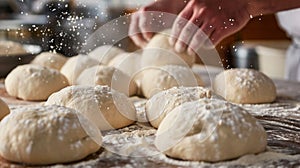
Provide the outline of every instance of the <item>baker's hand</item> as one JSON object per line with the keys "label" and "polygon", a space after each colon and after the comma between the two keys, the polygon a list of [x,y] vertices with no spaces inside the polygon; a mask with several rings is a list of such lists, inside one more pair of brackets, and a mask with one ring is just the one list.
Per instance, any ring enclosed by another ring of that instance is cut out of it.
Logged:
{"label": "baker's hand", "polygon": [[206,47],[211,48],[218,43],[224,38],[236,32],[242,28],[250,20],[250,16],[247,9],[248,5],[246,0],[190,0],[183,10],[181,11],[179,15],[176,19],[173,25],[171,35],[170,44],[174,46],[177,52],[182,52],[187,49],[189,54],[192,55],[201,47]]}
{"label": "baker's hand", "polygon": [[135,44],[140,47],[145,47],[150,39],[152,38],[153,34],[153,32],[157,32],[163,30],[161,29],[169,28],[171,27],[174,20],[170,20],[170,17],[164,16],[164,12],[168,13],[177,14],[182,10],[189,0],[176,0],[176,2],[173,1],[175,0],[157,0],[155,2],[143,7],[138,11],[132,14],[131,17],[131,22],[129,28],[129,35]]}

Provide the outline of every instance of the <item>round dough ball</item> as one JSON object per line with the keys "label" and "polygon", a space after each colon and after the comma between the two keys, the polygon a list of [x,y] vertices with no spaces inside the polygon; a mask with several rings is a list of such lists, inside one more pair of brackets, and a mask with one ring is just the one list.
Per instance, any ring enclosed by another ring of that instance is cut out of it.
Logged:
{"label": "round dough ball", "polygon": [[82,85],[90,86],[101,85],[107,85],[115,90],[116,90],[129,96],[135,95],[137,91],[137,86],[135,82],[128,75],[117,69],[113,67],[110,67],[102,65],[98,65],[84,70],[77,79],[75,84]]}
{"label": "round dough ball", "polygon": [[78,77],[81,73],[81,72],[87,68],[100,64],[96,60],[89,57],[85,55],[79,55],[77,56],[71,57],[64,65],[61,69],[61,73],[65,75],[71,85],[74,85]]}
{"label": "round dough ball", "polygon": [[175,65],[189,66],[191,67],[195,62],[195,56],[191,56],[186,53],[177,53],[174,49],[174,47],[169,44],[170,30],[166,30],[166,31],[155,35],[150,41],[144,50],[142,55],[141,62],[142,67],[154,66]]}
{"label": "round dough ball", "polygon": [[200,77],[192,72],[192,71],[189,67],[173,65],[166,65],[168,66],[146,68],[143,70],[141,72],[143,76],[141,82],[141,89],[143,94],[146,98],[150,98],[151,97],[157,93],[163,90],[178,86],[192,87],[193,86],[202,86],[204,85]]}
{"label": "round dough ball", "polygon": [[117,56],[109,62],[108,66],[111,66],[116,68],[122,71],[128,75],[132,78],[134,77],[137,72],[141,70],[141,55],[136,53],[122,53]]}
{"label": "round dough ball", "polygon": [[108,65],[109,62],[118,55],[125,52],[125,51],[117,47],[110,45],[104,45],[96,48],[87,55],[94,59],[101,63],[101,64]]}
{"label": "round dough ball", "polygon": [[267,136],[265,131],[261,124],[245,110],[238,106],[234,105],[222,100],[214,99],[201,99],[196,101],[185,103],[171,111],[162,122],[159,127],[156,135],[155,144],[158,149],[170,157],[186,160],[216,162],[236,158],[248,154],[254,154],[262,152],[266,149],[267,141]]}
{"label": "round dough ball", "polygon": [[56,92],[65,87],[68,86],[68,81],[65,76],[60,73],[59,71],[40,66],[40,65],[27,64],[27,65],[18,66],[13,70],[8,75],[5,80],[5,88],[9,95],[26,100],[35,100],[33,101],[46,100],[52,93]]}
{"label": "round dough ball", "polygon": [[60,70],[67,60],[67,57],[64,56],[58,53],[54,52],[43,52],[35,57],[35,59],[30,63],[43,66],[54,69],[59,70]]}
{"label": "round dough ball", "polygon": [[173,87],[173,88],[160,92],[149,99],[146,104],[146,112],[147,118],[153,127],[158,128],[160,124],[167,114],[173,110],[175,108],[180,105],[184,103],[198,100],[204,98],[206,98],[223,99],[212,92],[211,90],[201,87]]}
{"label": "round dough ball", "polygon": [[7,115],[10,113],[10,110],[7,104],[1,99],[0,100],[0,121]]}
{"label": "round dough ball", "polygon": [[0,55],[5,56],[14,55],[27,54],[27,51],[25,49],[22,45],[22,44],[16,42],[10,41],[0,41]]}
{"label": "round dough ball", "polygon": [[7,160],[15,162],[37,165],[43,165],[76,161],[82,159],[91,154],[99,150],[101,144],[102,138],[100,131],[91,123],[80,114],[73,109],[70,109],[65,107],[52,105],[54,106],[26,106],[15,109],[0,122],[0,155]]}
{"label": "round dough ball", "polygon": [[228,101],[236,103],[244,104],[267,103],[273,102],[276,98],[276,88],[272,80],[261,72],[251,69],[232,69],[221,72],[217,75],[213,83],[213,90],[218,94],[224,97]]}
{"label": "round dough ball", "polygon": [[83,114],[93,123],[101,130],[107,130],[117,128],[121,128],[129,125],[133,123],[136,119],[136,112],[133,104],[132,104],[127,96],[114,90],[107,86],[98,85],[94,87],[86,86],[71,86],[61,90],[60,92],[55,93],[51,95],[45,104],[48,105],[55,104],[64,106],[75,109]]}

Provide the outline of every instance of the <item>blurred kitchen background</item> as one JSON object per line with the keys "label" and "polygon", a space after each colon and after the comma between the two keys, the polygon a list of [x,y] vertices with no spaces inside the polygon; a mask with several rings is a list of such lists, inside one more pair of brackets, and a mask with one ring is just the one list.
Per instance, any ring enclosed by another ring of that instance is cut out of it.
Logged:
{"label": "blurred kitchen background", "polygon": [[[131,13],[139,9],[140,7],[153,1],[154,0],[0,0],[0,40],[10,40],[20,42],[24,44],[36,44],[41,46],[43,50],[55,50],[67,56],[72,56],[78,54],[85,39],[102,25],[111,20],[120,16]],[[276,20],[276,16],[272,15],[267,15],[252,19],[245,28],[222,41],[217,47],[219,53],[226,68],[237,67],[258,69],[264,72],[271,77],[282,78],[283,76],[285,53],[290,41],[286,35],[279,27]],[[130,51],[137,49],[128,37],[120,42],[123,49]]]}

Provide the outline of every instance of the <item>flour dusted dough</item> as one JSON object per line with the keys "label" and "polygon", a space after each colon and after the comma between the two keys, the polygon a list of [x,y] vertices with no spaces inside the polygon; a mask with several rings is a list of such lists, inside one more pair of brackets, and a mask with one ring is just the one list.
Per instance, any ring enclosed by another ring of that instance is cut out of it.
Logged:
{"label": "flour dusted dough", "polygon": [[10,113],[10,110],[7,104],[1,99],[0,100],[0,121],[7,115]]}
{"label": "flour dusted dough", "polygon": [[117,56],[109,62],[108,66],[111,66],[116,68],[122,71],[128,75],[132,78],[134,78],[135,74],[139,71],[141,70],[141,55],[137,53],[122,53]]}
{"label": "flour dusted dough", "polygon": [[58,53],[54,52],[43,52],[35,57],[35,59],[30,63],[43,66],[54,69],[59,70],[60,70],[67,60],[67,57],[64,56]]}
{"label": "flour dusted dough", "polygon": [[72,109],[60,106],[53,105],[51,106],[25,106],[15,109],[0,122],[0,155],[4,158],[10,161],[36,165],[44,165],[49,164],[70,162],[79,160],[84,158],[90,154],[99,150],[101,144],[102,138],[100,131],[91,123],[79,113]]}
{"label": "flour dusted dough", "polygon": [[100,62],[101,64],[108,65],[109,62],[118,55],[125,52],[125,51],[117,47],[110,45],[104,45],[96,48],[87,55],[94,59]]}
{"label": "flour dusted dough", "polygon": [[22,44],[16,42],[10,41],[0,41],[0,56],[18,55],[22,54],[26,54],[27,52],[22,45]]}
{"label": "flour dusted dough", "polygon": [[153,66],[175,65],[190,66],[194,64],[195,60],[195,56],[191,56],[186,53],[177,53],[174,49],[174,47],[170,45],[168,40],[170,35],[170,30],[166,30],[166,31],[157,34],[153,37],[144,50],[142,56],[141,63],[142,67]]}
{"label": "flour dusted dough", "polygon": [[146,104],[146,114],[149,121],[153,127],[158,128],[160,124],[167,114],[173,110],[175,108],[180,105],[184,103],[198,100],[203,98],[207,98],[222,99],[222,98],[214,94],[211,90],[201,87],[173,87],[173,88],[163,91],[155,95],[148,100]]}
{"label": "flour dusted dough", "polygon": [[63,89],[59,92],[52,94],[49,98],[45,104],[47,105],[54,104],[60,105],[75,109],[82,113],[85,116],[101,130],[107,130],[111,129],[124,127],[129,125],[133,123],[136,119],[136,112],[134,106],[126,95],[118,92],[114,90],[107,86],[98,85],[94,87],[86,86],[71,86]]}
{"label": "flour dusted dough", "polygon": [[213,88],[216,93],[222,96],[227,100],[231,102],[244,104],[267,103],[273,102],[276,98],[276,88],[272,80],[261,72],[251,69],[230,69],[223,72],[217,75],[213,83]]}
{"label": "flour dusted dough", "polygon": [[61,73],[65,75],[71,85],[74,85],[78,77],[81,73],[81,72],[87,68],[94,66],[99,64],[99,62],[85,55],[80,55],[72,57],[64,64],[64,65],[61,69]]}
{"label": "flour dusted dough", "polygon": [[240,107],[218,99],[201,99],[197,101],[185,103],[171,111],[165,118],[160,125],[158,129],[155,141],[156,147],[167,155],[176,158],[185,160],[214,162],[237,158],[243,155],[259,153],[264,151],[267,145],[266,132],[260,123],[245,110]]}
{"label": "flour dusted dough", "polygon": [[116,90],[129,96],[135,95],[137,91],[137,86],[134,80],[132,79],[126,74],[120,70],[117,69],[113,67],[109,67],[104,65],[98,65],[84,70],[80,75],[76,81],[76,84],[81,85],[91,86],[100,85],[107,85],[115,90]]}
{"label": "flour dusted dough", "polygon": [[173,87],[180,86],[192,87],[193,86],[203,86],[203,83],[200,77],[192,72],[192,71],[189,67],[174,65],[165,65],[167,66],[146,68],[143,70],[141,72],[143,76],[141,82],[141,88],[143,95],[147,98],[149,98],[159,92]]}
{"label": "flour dusted dough", "polygon": [[26,64],[28,65],[22,65],[17,67],[9,73],[5,80],[5,88],[9,95],[26,100],[45,100],[53,93],[67,86],[68,86],[68,82],[65,76],[60,73],[59,71],[40,66],[41,65]]}

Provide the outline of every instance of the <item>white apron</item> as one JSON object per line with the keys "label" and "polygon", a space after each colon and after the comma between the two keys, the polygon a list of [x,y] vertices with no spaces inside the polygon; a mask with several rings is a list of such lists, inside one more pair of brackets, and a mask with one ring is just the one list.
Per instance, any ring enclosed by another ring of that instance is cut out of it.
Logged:
{"label": "white apron", "polygon": [[289,48],[287,52],[285,74],[285,78],[288,80],[296,81],[300,81],[300,8],[295,9],[281,12],[280,11],[277,15],[279,22],[280,26],[284,29],[285,29],[292,39],[293,43]]}

